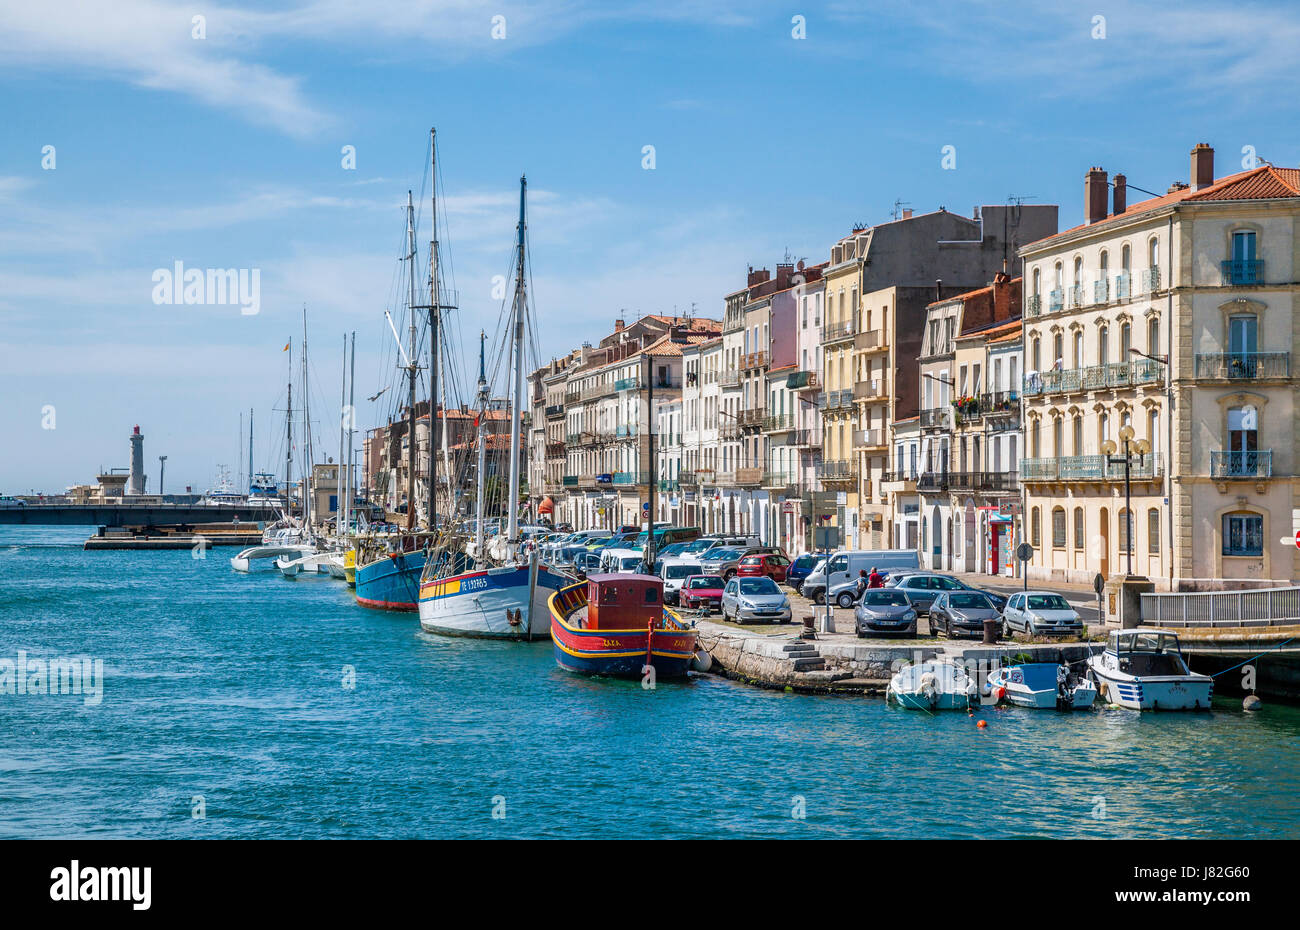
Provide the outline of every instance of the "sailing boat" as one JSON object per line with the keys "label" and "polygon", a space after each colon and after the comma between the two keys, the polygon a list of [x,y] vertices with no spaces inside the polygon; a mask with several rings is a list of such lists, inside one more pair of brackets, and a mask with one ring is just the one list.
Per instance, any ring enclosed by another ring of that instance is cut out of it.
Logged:
{"label": "sailing boat", "polygon": [[[436,538],[437,528],[436,488],[437,456],[433,451],[433,428],[436,415],[440,315],[442,310],[453,308],[443,303],[440,285],[437,233],[437,194],[436,133],[431,129],[431,154],[433,201],[432,221],[434,234],[430,250],[431,272],[431,300],[427,307],[417,306],[415,279],[416,258],[414,208],[409,191],[407,211],[409,277],[410,349],[407,364],[409,387],[407,428],[408,470],[406,531],[402,533],[369,534],[359,539],[356,548],[354,576],[355,591],[358,603],[371,608],[413,612],[418,609],[419,586],[429,550]],[[416,529],[416,470],[416,386],[419,352],[416,342],[416,313],[417,309],[428,309],[430,329],[430,443],[428,489],[428,522],[424,529]]]}
{"label": "sailing boat", "polygon": [[[472,554],[452,550],[457,541],[451,535],[427,563],[419,592],[420,624],[424,631],[443,634],[528,640],[546,638],[550,627],[548,600],[568,579],[540,563],[534,550],[526,563],[513,556],[513,548],[519,539],[518,506],[521,472],[521,414],[524,397],[524,336],[527,307],[525,263],[526,237],[526,179],[521,178],[519,223],[517,230],[515,288],[510,320],[513,330],[513,363],[508,497],[505,502],[508,518],[504,548],[498,548],[494,560],[484,548],[488,387],[481,344],[478,407],[476,498],[476,516]],[[467,571],[464,563],[473,559],[473,567]]]}

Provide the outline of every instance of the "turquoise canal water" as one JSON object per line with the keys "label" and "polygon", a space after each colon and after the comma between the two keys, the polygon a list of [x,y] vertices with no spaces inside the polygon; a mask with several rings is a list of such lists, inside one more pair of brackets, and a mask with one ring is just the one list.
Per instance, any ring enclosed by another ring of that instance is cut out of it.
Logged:
{"label": "turquoise canal water", "polygon": [[[581,679],[557,670],[548,644],[526,645],[437,638],[422,634],[414,617],[359,609],[341,581],[234,574],[223,548],[198,561],[187,552],[82,552],[83,530],[0,527],[0,659],[89,656],[105,663],[102,703],[74,695],[0,694],[0,836],[13,837],[927,837],[1300,837],[1300,710],[1276,705],[1249,716],[1226,698],[1209,714],[1161,715],[1102,710],[1072,715],[1014,710],[985,711],[986,730],[962,713],[929,715],[887,707],[881,700],[802,696],[760,690],[709,676],[648,691],[633,683]],[[348,666],[355,668],[355,688],[343,687]],[[205,817],[193,818],[199,795]]]}

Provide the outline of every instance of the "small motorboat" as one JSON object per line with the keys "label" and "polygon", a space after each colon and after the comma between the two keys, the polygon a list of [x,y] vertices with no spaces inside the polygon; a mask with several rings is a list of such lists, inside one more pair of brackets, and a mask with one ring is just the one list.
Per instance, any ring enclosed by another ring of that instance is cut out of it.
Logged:
{"label": "small motorboat", "polygon": [[989,675],[988,685],[995,697],[1015,706],[1043,709],[1055,708],[1065,710],[1091,707],[1097,695],[1097,688],[1083,674],[1075,674],[1067,663],[1042,662],[1021,664],[1000,668]]}
{"label": "small motorboat", "polygon": [[697,655],[697,631],[663,605],[663,580],[654,575],[621,574],[593,574],[584,581],[563,587],[550,596],[551,634],[556,662],[563,669],[587,674],[623,677],[642,677],[647,667],[653,667],[655,678],[683,677],[689,669],[707,669],[709,662],[707,655]]}
{"label": "small motorboat", "polygon": [[327,573],[326,565],[330,557],[336,554],[331,552],[320,552],[313,550],[295,556],[287,554],[279,557],[275,561],[276,566],[286,577],[295,578],[302,574],[314,575]]}
{"label": "small motorboat", "polygon": [[975,682],[962,667],[952,663],[933,661],[927,661],[906,667],[892,677],[885,698],[907,708],[930,710],[969,709],[980,704],[978,688]]}
{"label": "small motorboat", "polygon": [[1185,710],[1210,708],[1214,682],[1210,676],[1190,671],[1182,655],[1176,634],[1161,629],[1137,628],[1110,632],[1105,652],[1088,658],[1088,673],[1104,700],[1124,708],[1139,710]]}

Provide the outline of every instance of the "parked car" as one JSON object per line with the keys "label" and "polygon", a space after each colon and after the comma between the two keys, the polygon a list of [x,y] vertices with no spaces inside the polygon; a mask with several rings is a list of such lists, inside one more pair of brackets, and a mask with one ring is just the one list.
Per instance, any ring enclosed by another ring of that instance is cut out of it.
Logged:
{"label": "parked car", "polygon": [[950,576],[934,573],[910,573],[891,577],[885,585],[903,591],[912,602],[918,613],[927,614],[935,598],[944,591],[970,590],[964,583]]}
{"label": "parked car", "polygon": [[574,572],[584,575],[600,572],[600,556],[583,549],[574,556],[571,567]]}
{"label": "parked car", "polygon": [[[825,595],[837,602],[842,591],[849,590],[856,596],[855,586],[860,571],[870,571],[874,567],[884,576],[904,571],[916,571],[919,566],[916,549],[906,550],[839,550],[826,560],[826,565],[814,569],[804,580],[802,593],[818,604]],[[851,601],[842,606],[851,606]]]}
{"label": "parked car", "polygon": [[998,638],[1002,637],[1003,627],[1002,618],[992,600],[983,592],[971,590],[957,591],[943,591],[936,596],[930,606],[928,619],[931,635],[938,635],[940,631],[949,638],[965,635],[982,636],[986,619],[997,621]]}
{"label": "parked car", "polygon": [[25,506],[26,501],[7,495],[0,495],[0,507],[20,507]]}
{"label": "parked car", "polygon": [[829,553],[807,553],[793,560],[787,570],[785,582],[797,593],[803,594],[802,587],[804,579],[817,567],[819,563],[828,557]]}
{"label": "parked car", "polygon": [[743,577],[768,577],[778,583],[786,580],[787,572],[790,562],[784,555],[772,553],[764,554],[751,554],[743,556],[738,565],[736,575]]}
{"label": "parked car", "polygon": [[699,562],[705,573],[721,575],[726,581],[736,574],[744,550],[733,548],[723,548],[709,551]]}
{"label": "parked car", "polygon": [[721,604],[725,583],[721,576],[702,574],[689,577],[679,590],[679,600],[682,608],[714,610]]}
{"label": "parked car", "polygon": [[761,545],[761,540],[756,536],[726,536],[713,535],[698,538],[690,543],[683,551],[683,555],[701,558],[707,553],[715,549],[727,549],[731,548],[744,549]]}
{"label": "parked car", "polygon": [[733,577],[727,583],[724,589],[721,606],[723,620],[733,619],[740,623],[752,621],[787,623],[793,618],[789,599],[771,578]]}
{"label": "parked car", "polygon": [[669,558],[661,562],[661,567],[658,573],[663,580],[663,599],[666,604],[678,604],[681,587],[689,578],[703,574],[703,570],[699,564],[691,560],[675,558]]}
{"label": "parked car", "polygon": [[1025,633],[1032,636],[1050,634],[1070,634],[1081,635],[1084,630],[1084,624],[1080,616],[1061,595],[1053,592],[1032,590],[1027,592],[1018,592],[1011,595],[1003,612],[1003,617],[1008,629]]}
{"label": "parked car", "polygon": [[855,607],[855,627],[858,638],[863,638],[874,635],[883,635],[913,637],[917,636],[917,613],[904,591],[887,588],[868,589]]}

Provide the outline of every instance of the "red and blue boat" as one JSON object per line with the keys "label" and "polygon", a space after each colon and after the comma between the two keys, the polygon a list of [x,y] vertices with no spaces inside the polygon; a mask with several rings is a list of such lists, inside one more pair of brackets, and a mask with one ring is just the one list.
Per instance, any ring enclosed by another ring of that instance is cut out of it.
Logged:
{"label": "red and blue boat", "polygon": [[634,574],[595,574],[582,581],[559,589],[549,598],[552,643],[557,664],[566,670],[586,674],[619,677],[643,677],[647,666],[653,667],[656,678],[683,677],[696,661],[697,632],[663,604],[663,582],[657,576]]}
{"label": "red and blue boat", "polygon": [[375,609],[413,612],[418,610],[420,582],[427,558],[426,544],[429,538],[427,534],[408,534],[399,536],[382,536],[358,541],[354,572],[356,600],[362,606]]}

